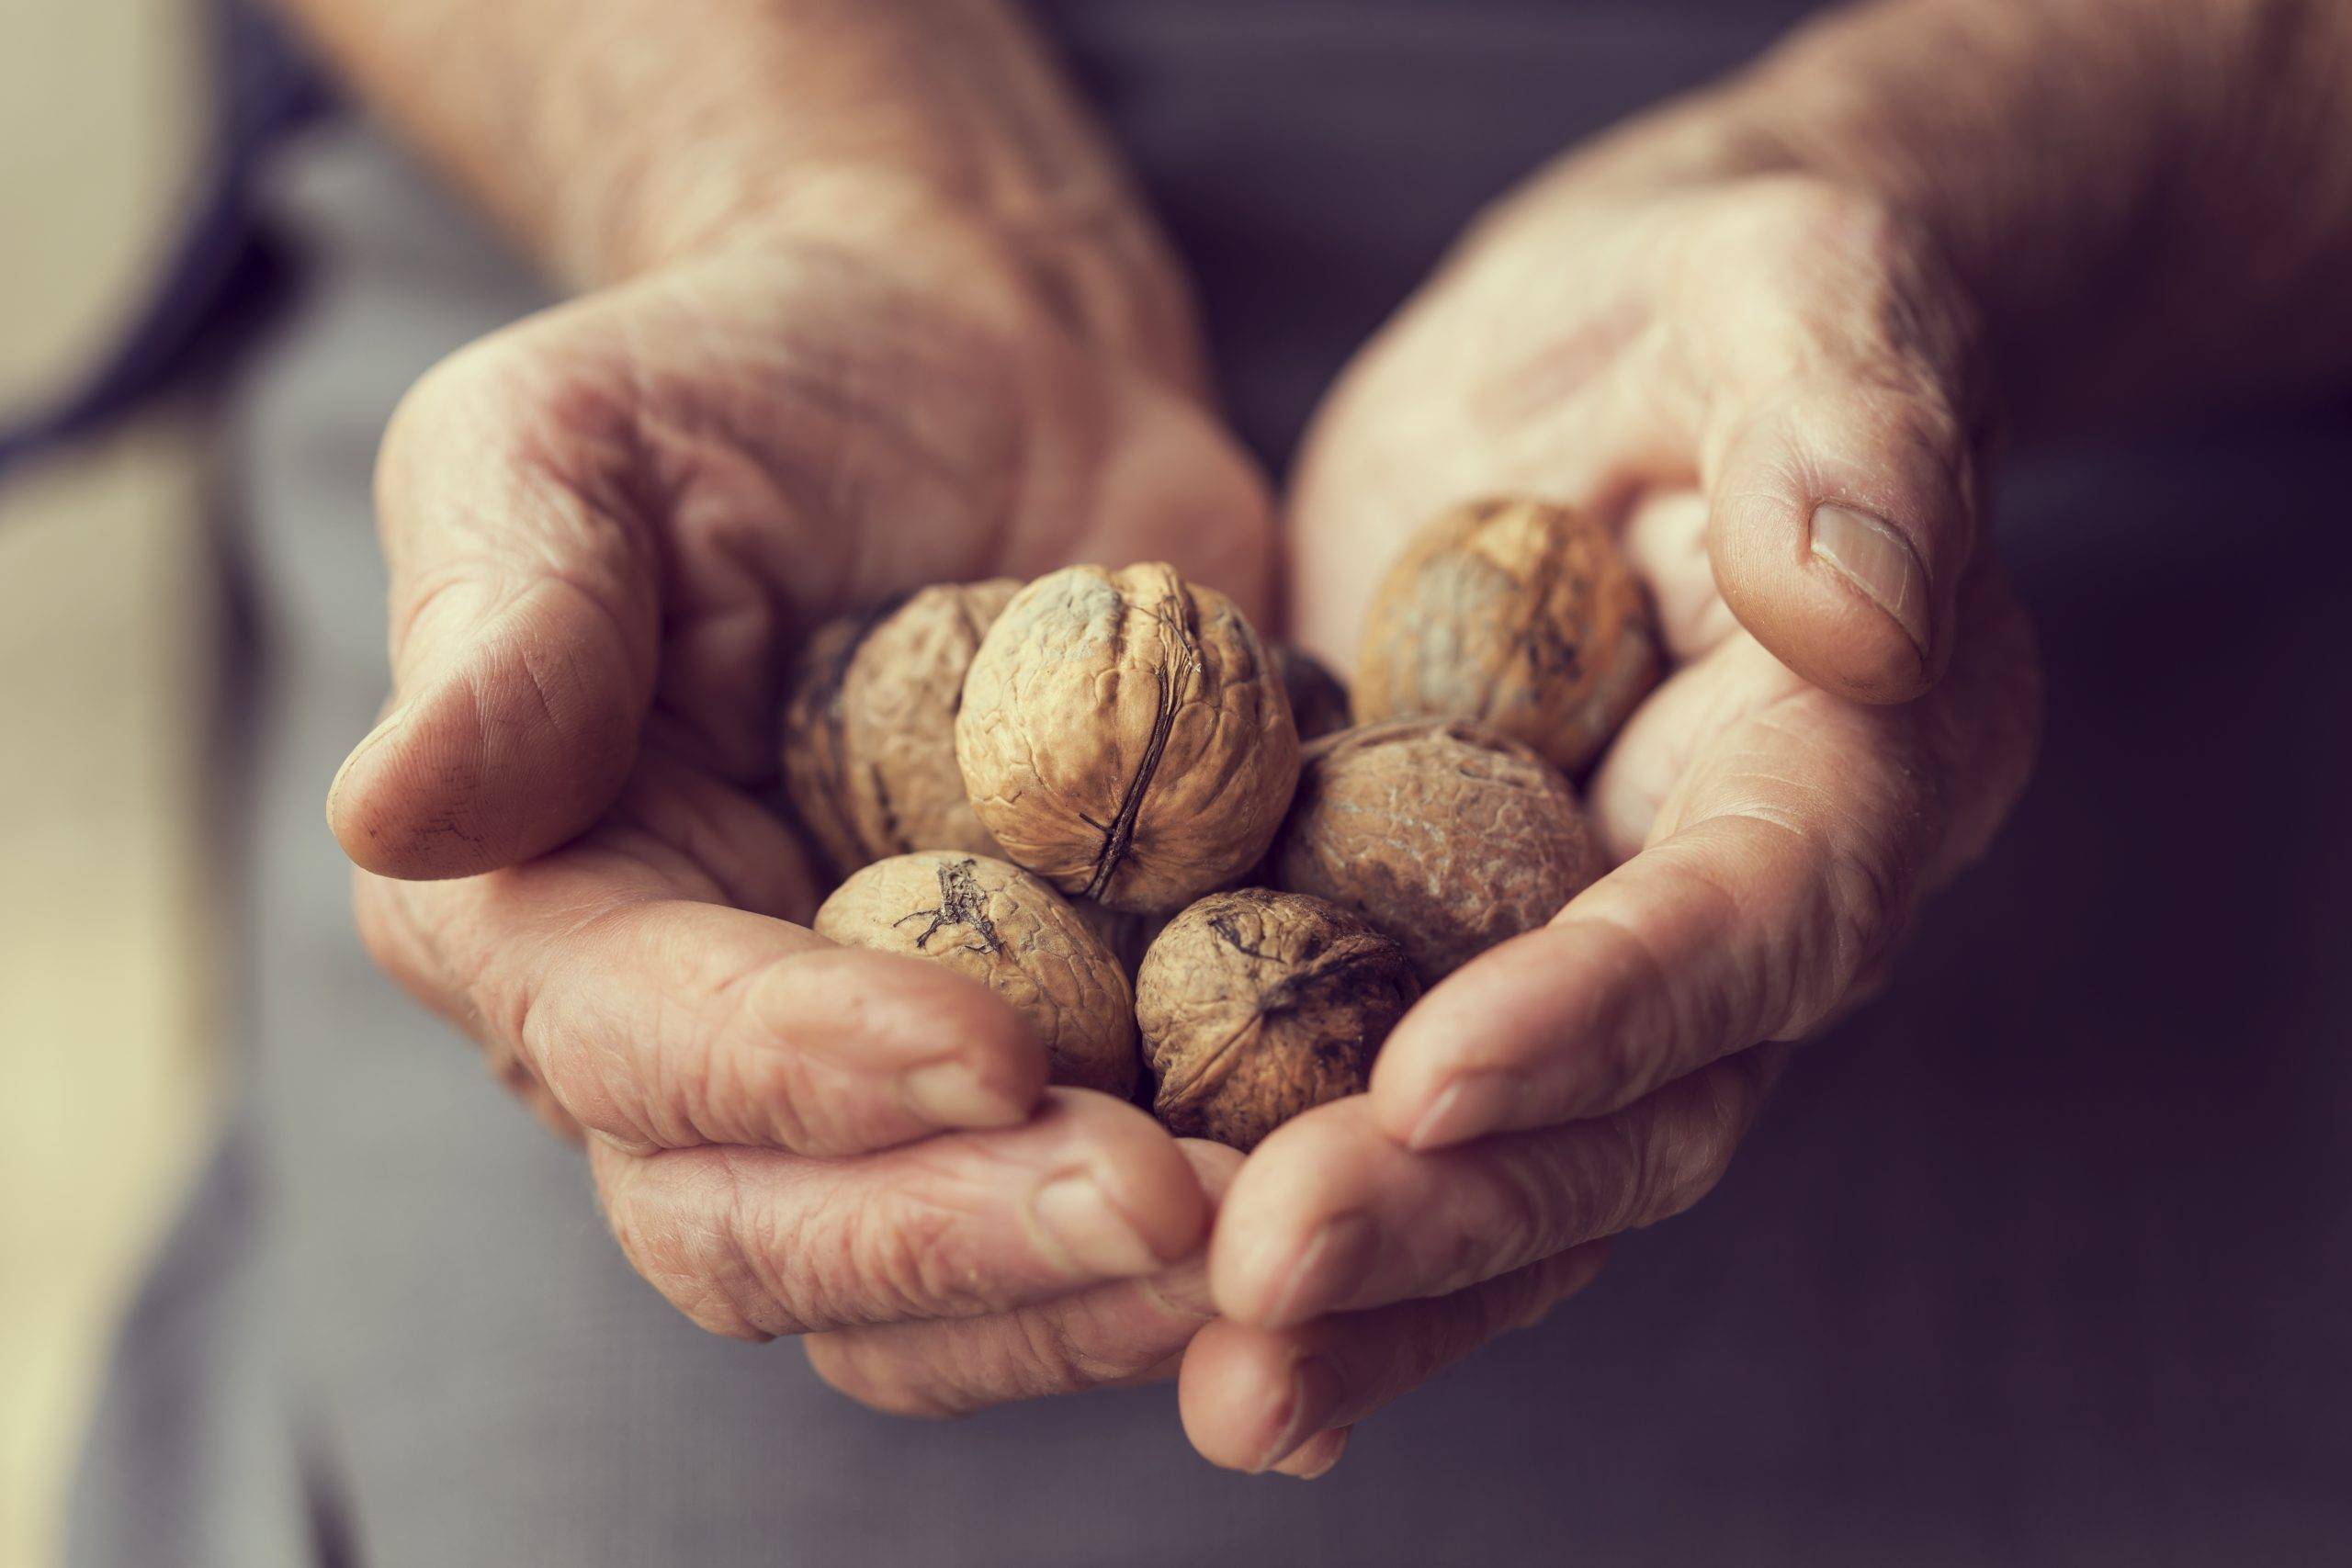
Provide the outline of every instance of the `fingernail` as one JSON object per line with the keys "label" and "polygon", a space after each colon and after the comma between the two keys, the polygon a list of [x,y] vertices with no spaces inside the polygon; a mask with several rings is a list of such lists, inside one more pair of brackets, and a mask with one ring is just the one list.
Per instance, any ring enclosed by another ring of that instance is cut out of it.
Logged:
{"label": "fingernail", "polygon": [[1042,1185],[1031,1199],[1031,1211],[1035,1222],[1073,1274],[1107,1278],[1125,1278],[1156,1272],[1165,1267],[1137,1230],[1092,1178],[1082,1174],[1059,1177]]}
{"label": "fingernail", "polygon": [[1344,1305],[1361,1289],[1371,1274],[1378,1239],[1377,1228],[1368,1215],[1350,1214],[1327,1221],[1302,1249],[1270,1312],[1266,1326],[1283,1327]]}
{"label": "fingernail", "polygon": [[1412,1129],[1407,1144],[1417,1152],[1452,1145],[1510,1126],[1514,1111],[1526,1104],[1532,1092],[1531,1081],[1521,1073],[1500,1070],[1465,1072],[1452,1080]]}
{"label": "fingernail", "polygon": [[899,1088],[904,1101],[912,1115],[928,1125],[944,1128],[984,1128],[1015,1125],[1026,1118],[1027,1110],[999,1090],[990,1089],[970,1065],[958,1059],[916,1066],[899,1076]]}
{"label": "fingernail", "polygon": [[1293,1367],[1288,1407],[1281,1432],[1252,1468],[1252,1473],[1264,1473],[1331,1424],[1345,1392],[1336,1372],[1321,1358],[1302,1357]]}
{"label": "fingernail", "polygon": [[1900,625],[1924,656],[1929,645],[1928,607],[1925,570],[1908,541],[1883,520],[1865,513],[1833,503],[1817,507],[1812,520],[1812,552],[1844,576]]}
{"label": "fingernail", "polygon": [[337,771],[327,793],[330,811],[351,769],[369,750],[401,725],[414,706],[414,698],[392,708],[352,749]]}
{"label": "fingernail", "polygon": [[1352,1427],[1341,1427],[1326,1430],[1310,1438],[1283,1461],[1277,1461],[1278,1472],[1296,1479],[1309,1481],[1321,1478],[1335,1468],[1346,1451]]}

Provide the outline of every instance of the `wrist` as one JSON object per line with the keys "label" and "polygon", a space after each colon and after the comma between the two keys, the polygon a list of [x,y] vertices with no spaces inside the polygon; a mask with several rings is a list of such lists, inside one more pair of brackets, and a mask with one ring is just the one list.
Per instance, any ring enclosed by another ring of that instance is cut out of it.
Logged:
{"label": "wrist", "polygon": [[627,201],[607,210],[604,276],[616,280],[746,253],[814,249],[860,258],[930,296],[954,300],[981,319],[1049,323],[1091,350],[1128,359],[1177,389],[1197,394],[1206,380],[1188,280],[1146,210],[1120,181],[1015,197],[943,183],[921,168],[873,162],[748,160],[740,178],[714,171],[715,160],[688,152],[643,176]]}
{"label": "wrist", "polygon": [[2352,254],[2352,110],[2342,83],[2352,65],[2352,13],[2294,0],[2073,0],[2035,6],[1984,6],[1962,0],[1893,0],[1807,27],[1725,89],[1720,107],[1742,158],[1758,166],[1809,173],[1877,199],[1920,225],[1984,321],[2003,401],[2026,426],[2232,396],[2335,371],[2352,360],[2352,314],[2335,280]]}

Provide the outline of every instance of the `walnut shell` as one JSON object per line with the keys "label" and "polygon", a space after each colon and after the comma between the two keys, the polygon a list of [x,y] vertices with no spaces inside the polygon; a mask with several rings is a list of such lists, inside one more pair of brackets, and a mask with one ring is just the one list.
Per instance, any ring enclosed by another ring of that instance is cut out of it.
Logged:
{"label": "walnut shell", "polygon": [[1146,1063],[1157,1080],[1154,1113],[1177,1134],[1205,1136],[1246,1151],[1285,1121],[1314,1106],[1365,1089],[1374,1058],[1391,1028],[1420,993],[1410,964],[1400,946],[1350,912],[1319,898],[1256,888],[1212,894],[1180,913],[1153,942],[1137,975],[1136,1011]]}
{"label": "walnut shell", "polygon": [[1356,913],[1402,945],[1424,985],[1431,985],[1480,952],[1544,923],[1605,870],[1604,859],[1569,784],[1548,763],[1517,741],[1460,720],[1407,720],[1351,729],[1307,747],[1296,799],[1272,859],[1277,886],[1325,898]]}
{"label": "walnut shell", "polygon": [[1302,744],[1350,727],[1350,698],[1345,686],[1323,662],[1303,649],[1289,644],[1277,644],[1272,651]]}
{"label": "walnut shell", "polygon": [[1065,892],[1128,911],[1168,912],[1254,864],[1272,838],[1296,780],[1299,747],[1287,700],[1271,659],[1239,610],[1220,592],[1186,583],[1171,568],[1156,562],[1114,570],[1081,565],[1042,577],[1014,597],[983,640],[967,676],[956,729],[957,754],[975,814],[1009,856]]}
{"label": "walnut shell", "polygon": [[1658,678],[1660,665],[1652,615],[1645,592],[1609,533],[1578,513],[1530,500],[1491,500],[1455,509],[1423,529],[1388,571],[1371,607],[1356,679],[1354,713],[1363,723],[1424,715],[1475,719],[1531,747],[1572,775],[1597,756]]}
{"label": "walnut shell", "polygon": [[1068,902],[1039,880],[1001,860],[943,852],[920,852],[882,860],[854,873],[818,909],[813,924],[818,934],[845,945],[933,958],[983,983],[1031,1021],[1048,1054],[1051,1081],[1125,1096],[1132,1094],[1138,1071],[1130,987],[1125,969]]}
{"label": "walnut shell", "polygon": [[932,586],[875,612],[829,622],[812,637],[793,669],[785,716],[784,777],[794,810],[841,875],[886,856],[920,849],[959,850],[995,856],[1001,852],[970,809],[955,756],[955,719],[966,671],[988,627],[1020,587],[1013,579]]}

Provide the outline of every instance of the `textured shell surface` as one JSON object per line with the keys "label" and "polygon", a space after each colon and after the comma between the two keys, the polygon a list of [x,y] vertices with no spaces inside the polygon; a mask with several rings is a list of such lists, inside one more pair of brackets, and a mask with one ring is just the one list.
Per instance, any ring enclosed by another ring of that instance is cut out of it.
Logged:
{"label": "textured shell surface", "polygon": [[955,753],[955,722],[966,671],[988,627],[1020,587],[1012,579],[931,586],[872,613],[827,623],[811,639],[794,669],[786,714],[785,781],[795,811],[841,874],[892,854],[920,849],[961,850],[995,856],[999,851],[968,806]]}
{"label": "textured shell surface", "polygon": [[813,924],[818,934],[842,944],[932,959],[981,982],[1031,1021],[1048,1053],[1052,1081],[1125,1097],[1132,1093],[1138,1071],[1131,989],[1125,968],[1079,911],[1046,884],[1004,861],[948,852],[918,852],[879,861],[853,874],[819,908]]}
{"label": "textured shell surface", "polygon": [[1156,1081],[1154,1111],[1176,1134],[1206,1136],[1247,1151],[1289,1117],[1365,1089],[1377,1050],[1420,989],[1401,947],[1354,914],[1322,899],[1260,887],[1210,894],[1175,917],[1154,942],[1136,976],[1136,1015],[1146,1062]]}
{"label": "textured shell surface", "polygon": [[1604,858],[1571,786],[1555,768],[1518,741],[1461,720],[1403,720],[1347,730],[1308,747],[1297,794],[1272,861],[1277,886],[1330,900],[1359,915],[1404,947],[1424,985],[1432,984],[1482,951],[1545,922],[1605,869]]}
{"label": "textured shell surface", "polygon": [[1653,615],[1644,589],[1609,531],[1583,514],[1528,499],[1476,502],[1442,515],[1417,536],[1383,581],[1367,620],[1356,682],[1356,715],[1365,722],[1417,716],[1469,717],[1526,743],[1565,772],[1574,773],[1594,759],[1658,678],[1660,667]]}
{"label": "textured shell surface", "polygon": [[1064,891],[1125,911],[1167,912],[1254,864],[1272,838],[1297,777],[1299,743],[1278,672],[1255,631],[1226,595],[1185,581],[1170,567],[1153,562],[1115,570],[1077,566],[1037,580],[1015,596],[987,634],[966,678],[956,738],[962,776],[978,819],[1011,858]]}

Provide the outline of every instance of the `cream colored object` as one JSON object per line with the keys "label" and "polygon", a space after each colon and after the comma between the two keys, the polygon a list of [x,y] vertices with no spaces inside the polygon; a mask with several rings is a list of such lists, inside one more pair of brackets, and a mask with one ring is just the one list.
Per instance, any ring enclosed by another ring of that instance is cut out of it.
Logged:
{"label": "cream colored object", "polygon": [[207,53],[199,7],[177,0],[0,0],[0,423],[45,402],[113,345],[124,322],[146,295],[181,221],[206,143]]}
{"label": "cream colored object", "polygon": [[[196,808],[210,635],[196,430],[183,416],[156,416],[0,479],[0,1092],[11,1133],[0,1145],[0,1568],[48,1568],[57,1562],[63,1487],[85,1427],[107,1346],[205,1123],[218,911],[209,908]],[[0,0],[0,421],[51,401],[108,344],[145,291],[180,220],[202,144],[199,9],[178,0]]]}

